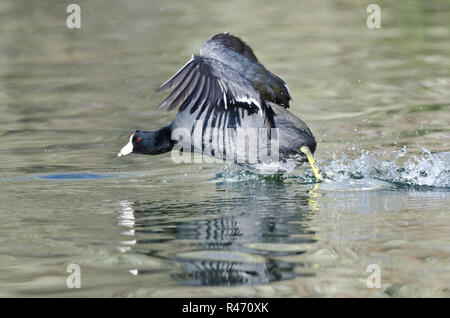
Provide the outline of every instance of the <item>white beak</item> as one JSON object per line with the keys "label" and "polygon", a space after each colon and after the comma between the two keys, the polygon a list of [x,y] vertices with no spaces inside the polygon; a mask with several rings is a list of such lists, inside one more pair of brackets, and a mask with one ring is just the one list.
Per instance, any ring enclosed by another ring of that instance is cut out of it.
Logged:
{"label": "white beak", "polygon": [[133,148],[132,139],[134,135],[135,134],[131,135],[129,142],[125,145],[117,155],[118,157],[127,155],[133,151]]}

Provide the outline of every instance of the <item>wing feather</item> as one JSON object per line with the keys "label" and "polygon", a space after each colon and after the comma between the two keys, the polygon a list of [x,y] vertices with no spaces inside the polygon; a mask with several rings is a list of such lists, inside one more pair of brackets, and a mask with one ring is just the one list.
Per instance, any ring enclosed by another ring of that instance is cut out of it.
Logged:
{"label": "wing feather", "polygon": [[201,47],[200,52],[202,56],[212,58],[220,61],[237,71],[243,76],[248,79],[259,92],[263,100],[276,103],[288,109],[291,98],[287,84],[279,77],[269,71],[258,61],[251,48],[244,42],[240,39],[227,33],[220,33],[213,36]]}
{"label": "wing feather", "polygon": [[180,112],[189,109],[191,113],[199,110],[198,117],[206,111],[228,111],[230,107],[246,109],[249,114],[258,113],[263,117],[267,113],[267,109],[270,108],[262,99],[259,92],[248,79],[227,65],[215,59],[199,56],[193,56],[189,62],[180,70],[160,87],[158,91],[173,89],[167,98],[160,104],[160,108],[166,107],[170,110],[178,106]]}

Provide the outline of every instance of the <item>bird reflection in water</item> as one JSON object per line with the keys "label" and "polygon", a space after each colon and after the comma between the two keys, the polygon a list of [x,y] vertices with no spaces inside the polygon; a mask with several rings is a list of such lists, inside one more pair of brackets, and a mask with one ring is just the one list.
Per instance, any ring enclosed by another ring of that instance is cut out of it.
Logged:
{"label": "bird reflection in water", "polygon": [[[126,230],[120,234],[130,238],[129,239],[121,241],[119,247],[118,245],[118,250],[123,253],[131,250],[131,246],[136,245],[136,239],[134,239],[135,233],[134,227],[135,225],[135,218],[134,214],[133,203],[123,199],[120,203],[121,208],[121,212],[118,218],[118,225],[126,228]],[[130,269],[129,272],[134,275],[138,275],[138,269]]]}
{"label": "bird reflection in water", "polygon": [[[279,257],[306,253],[299,246],[314,243],[314,232],[308,229],[308,220],[318,207],[314,192],[317,188],[310,191],[311,186],[293,187],[286,186],[283,182],[267,182],[252,184],[216,184],[216,191],[214,197],[207,200],[181,204],[176,206],[159,201],[137,202],[121,201],[122,211],[119,219],[119,225],[128,228],[123,234],[132,236],[137,239],[123,241],[121,245],[122,252],[126,252],[133,248],[135,252],[180,263],[180,267],[170,274],[172,279],[177,280],[181,285],[208,286],[253,285],[288,279],[298,276],[314,274],[302,273],[301,267],[307,267],[306,263],[281,261]],[[170,244],[171,248],[170,252],[158,249],[158,243]],[[186,243],[192,248],[186,252]],[[139,275],[146,273],[140,269]]]}

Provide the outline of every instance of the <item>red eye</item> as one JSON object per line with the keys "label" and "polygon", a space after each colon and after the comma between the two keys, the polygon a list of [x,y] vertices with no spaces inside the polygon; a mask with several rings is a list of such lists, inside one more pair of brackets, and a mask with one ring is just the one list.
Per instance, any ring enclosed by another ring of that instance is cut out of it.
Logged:
{"label": "red eye", "polygon": [[141,136],[140,138],[139,136],[136,140],[137,142],[141,142],[142,140]]}

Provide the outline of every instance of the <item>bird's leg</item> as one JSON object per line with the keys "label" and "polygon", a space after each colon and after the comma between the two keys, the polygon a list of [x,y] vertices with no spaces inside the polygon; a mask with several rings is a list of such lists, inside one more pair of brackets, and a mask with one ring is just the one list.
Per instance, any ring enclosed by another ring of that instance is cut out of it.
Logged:
{"label": "bird's leg", "polygon": [[318,182],[322,182],[323,180],[322,174],[320,172],[316,163],[313,155],[310,150],[308,146],[302,146],[300,149],[300,151],[304,153],[306,156],[308,160],[313,172],[315,177]]}

